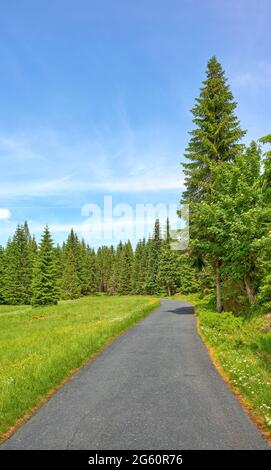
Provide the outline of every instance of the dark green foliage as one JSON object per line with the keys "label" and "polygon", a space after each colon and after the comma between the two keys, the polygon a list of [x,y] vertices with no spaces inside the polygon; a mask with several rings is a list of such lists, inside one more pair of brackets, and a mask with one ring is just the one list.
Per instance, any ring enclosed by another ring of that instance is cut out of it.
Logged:
{"label": "dark green foliage", "polygon": [[55,252],[53,246],[53,242],[48,227],[46,227],[43,234],[37,254],[33,272],[32,289],[32,306],[45,305],[51,305],[56,304],[59,297],[59,293],[57,287],[57,281],[56,276],[57,272],[56,267],[56,261]]}
{"label": "dark green foliage", "polygon": [[58,246],[54,247],[54,255],[56,263],[56,269],[57,287],[60,293],[61,291],[61,284],[63,271],[63,267],[64,249],[64,245],[61,247],[60,245],[56,245]]}
{"label": "dark green foliage", "polygon": [[69,250],[65,255],[64,267],[63,274],[61,281],[61,297],[66,300],[70,299],[76,299],[80,297],[81,293],[80,282],[78,274],[75,266],[76,262],[75,258],[73,253]]}
{"label": "dark green foliage", "polygon": [[[96,258],[97,272],[97,277],[98,291],[103,292],[109,292],[110,289],[112,293],[116,293],[115,289],[117,282],[117,272],[114,272],[114,262],[115,256],[113,247],[102,246],[98,249]],[[118,249],[118,254],[122,248],[122,244],[121,242]]]}
{"label": "dark green foliage", "polygon": [[145,293],[146,279],[147,270],[148,264],[147,251],[145,238],[143,241],[139,241],[136,247],[135,252],[134,259],[134,263],[132,279],[132,286],[134,294],[141,294]]}
{"label": "dark green foliage", "polygon": [[5,302],[9,304],[29,304],[31,299],[31,283],[33,263],[29,246],[29,242],[25,231],[24,226],[18,226],[15,233],[14,237],[8,242],[5,257],[4,292]]}
{"label": "dark green foliage", "polygon": [[93,293],[97,291],[97,285],[98,281],[97,276],[97,265],[95,251],[89,248],[87,250],[87,267],[86,265],[87,273],[87,286],[86,293],[88,294]]}
{"label": "dark green foliage", "polygon": [[[190,258],[187,253],[181,253],[178,257],[178,262],[179,270],[178,268],[179,281],[178,279],[179,292],[182,294],[187,294],[197,292],[199,289],[200,284],[199,277],[199,273],[195,266],[192,263]],[[203,268],[200,272],[203,273]],[[206,286],[203,287],[206,288]]]}
{"label": "dark green foliage", "polygon": [[127,294],[131,294],[133,289],[132,283],[133,265],[134,258],[133,251],[130,241],[124,244],[122,248],[120,253],[120,257],[118,265],[118,269],[117,282],[118,293],[122,295]]}
{"label": "dark green foliage", "polygon": [[80,265],[80,249],[78,239],[76,234],[71,230],[66,243],[64,247],[63,262],[63,272],[61,282],[61,297],[64,299],[75,299],[80,297],[81,293],[81,287],[82,269]]}
{"label": "dark green foliage", "polygon": [[147,253],[147,273],[145,289],[147,294],[154,294],[159,292],[159,287],[157,279],[158,268],[158,264],[159,256],[162,245],[162,240],[161,236],[160,223],[158,219],[155,222],[154,230],[152,238],[148,240],[146,247]]}
{"label": "dark green foliage", "polygon": [[159,253],[158,262],[158,266],[156,282],[156,290],[162,293],[169,295],[175,294],[179,284],[180,272],[179,260],[177,256],[176,252],[171,250],[170,245],[166,239],[163,243]]}

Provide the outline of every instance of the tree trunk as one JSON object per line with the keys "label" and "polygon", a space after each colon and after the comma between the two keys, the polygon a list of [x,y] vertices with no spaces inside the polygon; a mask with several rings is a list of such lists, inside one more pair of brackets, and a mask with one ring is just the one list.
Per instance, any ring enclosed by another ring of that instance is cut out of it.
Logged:
{"label": "tree trunk", "polygon": [[216,267],[216,311],[220,313],[222,312],[223,308],[222,309],[221,291],[221,284],[220,269],[218,264]]}
{"label": "tree trunk", "polygon": [[249,281],[245,277],[244,281],[247,295],[248,299],[250,305],[253,305],[255,303],[255,299],[253,291],[253,288],[251,286]]}
{"label": "tree trunk", "polygon": [[168,295],[171,296],[171,290],[169,285],[168,288]]}

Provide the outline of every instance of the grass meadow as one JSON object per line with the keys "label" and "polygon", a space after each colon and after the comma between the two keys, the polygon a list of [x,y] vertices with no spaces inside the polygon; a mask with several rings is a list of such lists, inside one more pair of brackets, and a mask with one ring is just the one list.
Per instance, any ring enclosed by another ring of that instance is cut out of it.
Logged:
{"label": "grass meadow", "polygon": [[104,347],[113,338],[144,317],[152,310],[159,305],[159,299],[141,296],[117,296],[109,297],[101,295],[82,297],[78,300],[60,302],[57,306],[34,308],[30,306],[0,306],[0,438],[5,433],[42,401],[74,371]]}
{"label": "grass meadow", "polygon": [[224,376],[251,411],[258,423],[266,433],[269,438],[271,437],[271,331],[264,333],[260,330],[270,322],[270,315],[260,315],[236,316],[227,312],[219,314],[215,312],[209,298],[201,298],[197,295],[188,295],[174,298],[187,300],[195,305],[199,323],[199,331],[206,342],[215,361],[222,370]]}

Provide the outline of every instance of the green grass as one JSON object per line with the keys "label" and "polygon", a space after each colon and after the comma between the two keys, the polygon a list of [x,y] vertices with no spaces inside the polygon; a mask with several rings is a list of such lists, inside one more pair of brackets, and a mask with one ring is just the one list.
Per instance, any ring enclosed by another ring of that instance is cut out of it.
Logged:
{"label": "green grass", "polygon": [[64,301],[55,306],[36,308],[25,306],[0,306],[0,435],[8,431],[18,420],[26,415],[78,367],[107,344],[112,338],[146,316],[149,312],[159,305],[159,300],[155,298],[139,296],[118,296],[110,297],[98,295],[81,298],[75,301]]}
{"label": "green grass", "polygon": [[197,295],[189,295],[174,297],[189,301],[195,305],[197,314],[199,319],[199,330],[205,340],[215,354],[229,381],[252,409],[256,417],[260,417],[265,424],[265,430],[271,434],[271,332],[265,333],[260,332],[261,328],[271,321],[267,316],[253,315],[245,316],[235,316],[230,313],[225,313],[219,314],[215,312],[211,302],[206,298],[201,298]]}

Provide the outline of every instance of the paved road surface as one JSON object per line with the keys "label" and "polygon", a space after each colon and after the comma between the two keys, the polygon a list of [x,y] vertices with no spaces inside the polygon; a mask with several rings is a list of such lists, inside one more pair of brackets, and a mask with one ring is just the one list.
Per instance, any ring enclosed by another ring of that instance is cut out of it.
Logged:
{"label": "paved road surface", "polygon": [[163,300],[162,305],[142,322],[124,334],[86,366],[5,443],[0,448],[5,449],[263,449],[269,447],[211,363],[205,348],[196,331],[196,323],[192,308],[185,302],[169,300]]}

